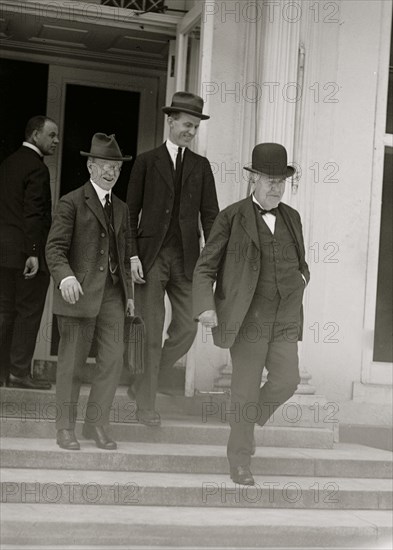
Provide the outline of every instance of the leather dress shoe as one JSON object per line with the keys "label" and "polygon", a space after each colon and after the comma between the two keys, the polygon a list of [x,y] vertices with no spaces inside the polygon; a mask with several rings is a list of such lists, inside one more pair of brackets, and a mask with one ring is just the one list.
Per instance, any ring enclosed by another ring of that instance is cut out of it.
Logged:
{"label": "leather dress shoe", "polygon": [[141,423],[151,427],[159,427],[161,424],[161,420],[160,416],[158,412],[150,409],[138,409],[136,412],[136,417],[139,423]]}
{"label": "leather dress shoe", "polygon": [[231,479],[236,483],[244,485],[253,485],[255,484],[253,476],[248,466],[238,466],[231,468],[230,475]]}
{"label": "leather dress shoe", "polygon": [[29,373],[22,377],[16,376],[11,373],[9,373],[7,382],[7,386],[10,387],[28,389],[33,389],[48,390],[51,388],[51,384],[46,380],[38,380],[33,378]]}
{"label": "leather dress shoe", "polygon": [[117,446],[116,442],[109,438],[104,429],[103,426],[88,425],[84,424],[82,432],[83,436],[87,439],[91,439],[95,441],[97,447],[106,450],[116,450]]}
{"label": "leather dress shoe", "polygon": [[75,436],[74,430],[70,429],[61,429],[57,431],[57,444],[62,448],[68,450],[80,450],[80,445]]}

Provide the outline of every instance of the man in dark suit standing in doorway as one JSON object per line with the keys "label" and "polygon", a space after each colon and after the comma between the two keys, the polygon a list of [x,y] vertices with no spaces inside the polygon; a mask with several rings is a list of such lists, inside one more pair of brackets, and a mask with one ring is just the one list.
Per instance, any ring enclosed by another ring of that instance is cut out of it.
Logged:
{"label": "man in dark suit standing in doorway", "polygon": [[43,160],[44,156],[53,155],[59,142],[57,124],[47,116],[35,116],[28,121],[25,132],[25,140],[20,148],[3,162],[0,167],[0,333],[1,361],[5,379],[9,386],[27,389],[51,389],[49,381],[32,378],[30,370],[49,281],[49,275],[45,260],[45,245],[51,222],[51,196],[49,171]]}
{"label": "man in dark suit standing in doorway", "polygon": [[117,449],[117,444],[106,434],[105,427],[109,420],[110,410],[123,366],[123,350],[125,313],[132,311],[132,284],[130,270],[130,235],[129,214],[127,205],[113,194],[112,190],[118,179],[123,161],[131,161],[131,156],[123,156],[114,136],[97,133],[93,136],[90,152],[81,151],[81,155],[87,157],[87,166],[91,180],[61,198],[56,209],[46,248],[46,255],[50,271],[55,283],[53,312],[57,315],[60,337],[56,381],[56,398],[58,415],[56,420],[57,443],[61,448],[72,450],[80,449],[74,430],[83,369],[89,354],[94,333],[96,334],[97,350],[95,370],[85,414],[85,423],[82,432],[85,438],[94,440],[99,448],[110,450]]}
{"label": "man in dark suit standing in doorway", "polygon": [[[287,165],[287,154],[284,146],[274,143],[262,143],[253,149],[250,178],[255,190],[251,196],[229,206],[218,215],[205,247],[197,263],[194,274],[194,314],[202,324],[212,328],[215,345],[230,349],[233,367],[231,386],[231,410],[237,413],[230,415],[231,430],[227,450],[231,477],[234,482],[249,485],[255,484],[249,465],[254,449],[253,433],[255,423],[263,426],[276,409],[293,395],[299,382],[297,343],[302,333],[302,296],[310,277],[306,261],[300,216],[296,210],[280,202],[284,192],[286,179],[294,173],[294,168]],[[264,366],[268,370],[267,382],[260,388]],[[213,282],[218,283],[213,293]]]}
{"label": "man in dark suit standing in doorway", "polygon": [[[176,92],[173,97],[171,106],[163,108],[163,112],[168,115],[169,137],[164,144],[137,157],[130,178],[127,201],[130,212],[132,239],[132,252],[131,269],[135,287],[135,305],[137,313],[142,316],[146,326],[145,371],[135,382],[138,421],[150,426],[160,426],[160,416],[155,407],[159,370],[171,366],[188,351],[194,340],[197,327],[192,316],[192,275],[200,250],[200,240],[199,217],[206,240],[218,211],[218,206],[214,180],[210,165],[207,159],[190,151],[188,147],[196,135],[200,122],[209,118],[203,112],[203,100],[199,96],[186,92]],[[172,317],[168,332],[169,337],[162,348],[162,335],[165,315],[164,300],[165,290],[168,295],[172,309]]]}

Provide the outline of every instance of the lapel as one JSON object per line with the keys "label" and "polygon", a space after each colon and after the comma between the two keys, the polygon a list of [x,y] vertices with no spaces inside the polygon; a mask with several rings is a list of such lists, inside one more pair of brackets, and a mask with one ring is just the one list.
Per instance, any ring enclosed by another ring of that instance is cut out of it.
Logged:
{"label": "lapel", "polygon": [[296,244],[297,249],[299,258],[301,260],[305,253],[302,253],[301,246],[302,238],[301,240],[300,228],[297,223],[294,223],[294,220],[290,210],[287,210],[286,205],[281,202],[278,206],[279,211],[290,233]]}
{"label": "lapel", "polygon": [[85,201],[87,206],[95,215],[105,230],[107,230],[107,226],[104,213],[103,208],[97,195],[89,180],[84,186],[84,191]]}
{"label": "lapel", "polygon": [[197,155],[196,155],[191,151],[187,148],[186,148],[183,154],[183,158],[182,179],[182,186],[183,186],[194,167],[197,161]]}
{"label": "lapel", "polygon": [[157,148],[155,156],[154,163],[156,167],[158,172],[162,178],[172,191],[174,190],[173,171],[171,164],[171,160],[165,144],[165,143]]}
{"label": "lapel", "polygon": [[239,208],[239,212],[241,215],[241,220],[240,222],[243,228],[249,236],[259,250],[260,248],[260,244],[257,226],[255,214],[255,209],[252,201],[252,197],[250,195],[247,199],[243,200]]}

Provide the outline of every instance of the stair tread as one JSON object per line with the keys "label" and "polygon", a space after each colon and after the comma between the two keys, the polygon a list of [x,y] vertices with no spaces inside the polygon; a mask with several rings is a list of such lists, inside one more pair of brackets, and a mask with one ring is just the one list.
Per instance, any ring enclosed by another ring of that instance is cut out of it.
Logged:
{"label": "stair tread", "polygon": [[[204,422],[198,417],[185,418],[180,416],[168,415],[161,419],[161,425],[160,430],[175,428],[185,429],[216,430],[221,429],[229,432],[230,426],[225,422],[221,422],[210,418],[208,422]],[[315,432],[330,432],[332,428],[299,426],[270,426],[266,425],[262,428],[256,428],[257,432],[260,430],[273,430],[282,431],[286,430],[295,431],[305,431],[310,433]],[[32,425],[44,422],[48,424],[55,425],[55,421],[50,418],[23,418],[22,420],[18,417],[3,417],[0,418],[5,425],[14,421],[25,424],[28,423]],[[153,432],[154,428],[149,428],[138,422],[114,422],[110,424],[111,427],[120,426],[125,426],[130,429],[148,430]],[[77,425],[82,425],[83,421],[77,420]]]}
{"label": "stair tread", "polygon": [[[393,454],[389,451],[356,444],[338,443],[331,449],[267,447],[259,446],[256,450],[256,456],[273,458],[334,461],[343,460],[356,462],[365,460],[369,461],[392,462]],[[143,454],[152,455],[195,456],[215,456],[219,457],[225,455],[225,447],[222,445],[162,443],[140,442],[121,442],[117,451],[111,452],[117,454],[129,454],[138,455]],[[1,441],[1,450],[47,452],[56,452],[63,455],[65,451],[59,448],[54,439],[40,438],[4,437]],[[107,456],[109,452],[98,449],[93,442],[81,440],[82,446],[79,454],[99,454]]]}
{"label": "stair tread", "polygon": [[[228,474],[211,474],[159,472],[119,472],[96,470],[72,470],[17,468],[3,468],[1,472],[1,483],[15,483],[30,484],[34,483],[59,484],[73,482],[86,486],[91,484],[110,485],[118,484],[122,487],[132,483],[139,488],[145,487],[180,488],[194,488],[201,489],[204,483],[236,485],[229,478]],[[289,483],[295,483],[303,490],[312,490],[313,483],[319,483],[324,487],[333,482],[340,492],[345,491],[357,492],[366,491],[391,492],[393,481],[388,479],[364,478],[345,478],[312,476],[254,475],[257,485],[268,487],[268,483],[277,483],[277,489]],[[327,487],[327,491],[334,489]]]}
{"label": "stair tread", "polygon": [[133,506],[131,510],[129,506],[92,505],[64,504],[18,504],[4,503],[0,505],[2,521],[7,522],[46,523],[65,524],[73,522],[83,524],[89,523],[126,524],[131,527],[136,525],[205,526],[236,527],[269,525],[274,526],[297,526],[312,529],[319,529],[323,527],[330,527],[337,528],[347,526],[375,526],[392,527],[392,515],[390,510],[324,510],[292,509],[290,515],[286,509],[262,509],[254,508],[251,514],[249,509],[238,508],[205,507],[197,508],[193,507],[165,506]]}

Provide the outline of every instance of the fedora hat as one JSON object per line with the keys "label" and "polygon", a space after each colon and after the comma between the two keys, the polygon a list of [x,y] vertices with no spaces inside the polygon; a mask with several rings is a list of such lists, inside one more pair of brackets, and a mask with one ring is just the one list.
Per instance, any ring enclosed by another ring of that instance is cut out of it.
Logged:
{"label": "fedora hat", "polygon": [[286,178],[291,176],[295,173],[295,169],[291,166],[287,165],[287,152],[284,146],[276,143],[263,143],[255,146],[252,153],[252,166],[244,166],[244,169],[256,173],[260,173],[272,176],[285,176]]}
{"label": "fedora hat", "polygon": [[90,152],[79,151],[82,156],[86,156],[109,160],[130,161],[132,158],[132,156],[123,156],[117,142],[115,138],[115,134],[107,135],[103,133],[94,133],[91,144]]}
{"label": "fedora hat", "polygon": [[166,107],[162,107],[162,111],[166,114],[170,114],[172,112],[183,112],[197,117],[203,120],[209,119],[210,116],[202,114],[203,106],[204,103],[201,97],[192,93],[186,92],[176,92],[173,96],[171,106]]}

